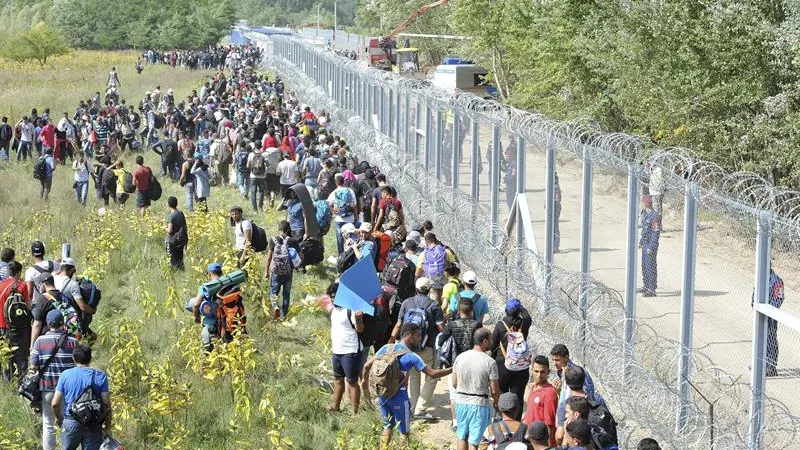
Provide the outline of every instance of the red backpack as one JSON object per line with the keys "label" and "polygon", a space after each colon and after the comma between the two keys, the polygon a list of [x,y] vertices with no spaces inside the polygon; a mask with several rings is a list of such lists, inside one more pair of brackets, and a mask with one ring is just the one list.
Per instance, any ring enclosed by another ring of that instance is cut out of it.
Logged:
{"label": "red backpack", "polygon": [[388,255],[392,247],[392,240],[390,236],[383,232],[377,230],[373,232],[373,237],[376,243],[376,259],[375,264],[378,272],[382,272],[386,266]]}

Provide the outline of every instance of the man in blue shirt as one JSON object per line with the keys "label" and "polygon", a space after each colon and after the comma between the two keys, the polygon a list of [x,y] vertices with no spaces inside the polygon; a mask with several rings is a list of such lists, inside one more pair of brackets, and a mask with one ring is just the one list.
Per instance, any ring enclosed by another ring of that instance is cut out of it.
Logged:
{"label": "man in blue shirt", "polygon": [[[107,375],[101,370],[88,367],[92,359],[92,350],[88,345],[78,344],[73,351],[73,355],[76,367],[64,371],[59,377],[52,403],[53,410],[56,418],[55,424],[62,429],[61,440],[63,449],[74,450],[80,445],[83,450],[99,450],[104,432],[111,437],[112,425],[111,400],[108,385]],[[90,386],[109,410],[102,423],[85,425],[81,424],[70,415],[70,407],[83,393]]]}
{"label": "man in blue shirt", "polygon": [[464,284],[464,291],[454,293],[449,300],[449,305],[450,311],[457,311],[459,302],[461,298],[468,299],[473,301],[473,309],[474,319],[482,324],[489,312],[488,301],[486,297],[476,292],[475,287],[478,281],[475,271],[466,271],[462,277]]}
{"label": "man in blue shirt", "polygon": [[362,391],[367,404],[372,405],[369,383],[370,371],[374,362],[385,354],[403,352],[397,359],[402,376],[399,391],[391,398],[378,397],[380,409],[384,427],[381,440],[385,443],[390,442],[395,426],[406,440],[410,432],[411,410],[407,389],[408,381],[408,372],[414,369],[432,378],[439,378],[448,375],[452,372],[452,368],[442,369],[435,369],[425,363],[423,359],[409,349],[419,347],[422,337],[420,326],[411,322],[402,325],[400,332],[401,338],[399,343],[385,345],[364,365],[363,374]]}
{"label": "man in blue shirt", "polygon": [[301,203],[296,194],[293,190],[289,189],[286,193],[286,199],[279,209],[287,209],[288,220],[291,231],[291,237],[301,240],[304,238],[305,230],[305,217],[302,203]]}

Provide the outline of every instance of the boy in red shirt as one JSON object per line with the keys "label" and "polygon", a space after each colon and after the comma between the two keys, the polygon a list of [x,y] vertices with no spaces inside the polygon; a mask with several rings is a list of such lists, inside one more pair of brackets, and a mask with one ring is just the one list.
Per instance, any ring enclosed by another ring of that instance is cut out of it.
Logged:
{"label": "boy in red shirt", "polygon": [[523,418],[523,422],[529,426],[536,421],[541,421],[547,426],[550,446],[556,446],[555,434],[556,430],[556,416],[558,401],[558,392],[548,381],[548,377],[550,372],[548,356],[539,355],[534,358],[531,368],[532,376],[532,386],[527,401],[527,409]]}

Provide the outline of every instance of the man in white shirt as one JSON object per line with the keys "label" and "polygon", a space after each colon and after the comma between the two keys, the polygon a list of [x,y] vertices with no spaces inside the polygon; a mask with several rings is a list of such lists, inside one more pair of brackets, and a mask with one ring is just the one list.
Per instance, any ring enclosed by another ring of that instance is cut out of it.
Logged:
{"label": "man in white shirt", "polygon": [[20,134],[19,145],[17,151],[16,160],[18,161],[22,160],[27,161],[28,157],[32,157],[32,149],[35,131],[35,127],[25,115],[22,120],[16,125],[20,127]]}
{"label": "man in white shirt", "polygon": [[91,321],[90,317],[96,312],[95,308],[91,307],[82,296],[80,289],[79,283],[73,279],[76,272],[76,266],[74,260],[68,257],[63,259],[59,270],[53,273],[54,287],[68,298],[73,301],[73,306],[81,316],[81,323],[85,335],[89,336],[94,333],[88,333],[88,325]]}
{"label": "man in white shirt", "polygon": [[51,274],[60,270],[60,264],[49,260],[45,260],[45,245],[40,241],[35,241],[31,247],[31,253],[35,263],[25,271],[24,280],[27,284],[28,291],[31,295],[31,298],[35,298],[39,294],[44,292],[41,285],[45,278]]}
{"label": "man in white shirt", "polygon": [[280,194],[282,198],[288,189],[298,182],[298,178],[299,170],[296,162],[290,158],[289,152],[283,152],[283,160],[277,164],[277,174],[280,178]]}
{"label": "man in white shirt", "polygon": [[335,179],[336,189],[330,194],[327,200],[333,211],[334,215],[334,222],[336,226],[336,232],[338,255],[344,252],[344,240],[342,236],[341,228],[345,223],[355,223],[355,213],[357,205],[357,199],[354,190],[343,185],[344,179],[341,174],[336,174]]}
{"label": "man in white shirt", "polygon": [[252,237],[252,224],[250,221],[243,218],[243,212],[242,208],[238,206],[234,206],[230,210],[231,225],[234,227],[235,235],[235,248],[238,250],[237,255],[240,267],[244,265],[247,261],[246,250],[250,248]]}

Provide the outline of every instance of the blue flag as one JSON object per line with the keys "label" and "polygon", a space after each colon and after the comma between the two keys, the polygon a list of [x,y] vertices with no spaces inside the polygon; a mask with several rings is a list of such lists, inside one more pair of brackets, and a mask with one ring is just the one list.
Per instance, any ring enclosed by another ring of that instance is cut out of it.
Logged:
{"label": "blue flag", "polygon": [[342,274],[339,281],[339,287],[334,299],[334,305],[356,311],[361,311],[369,315],[374,315],[374,307],[371,302],[381,293],[381,287],[372,257],[369,257],[359,260]]}

